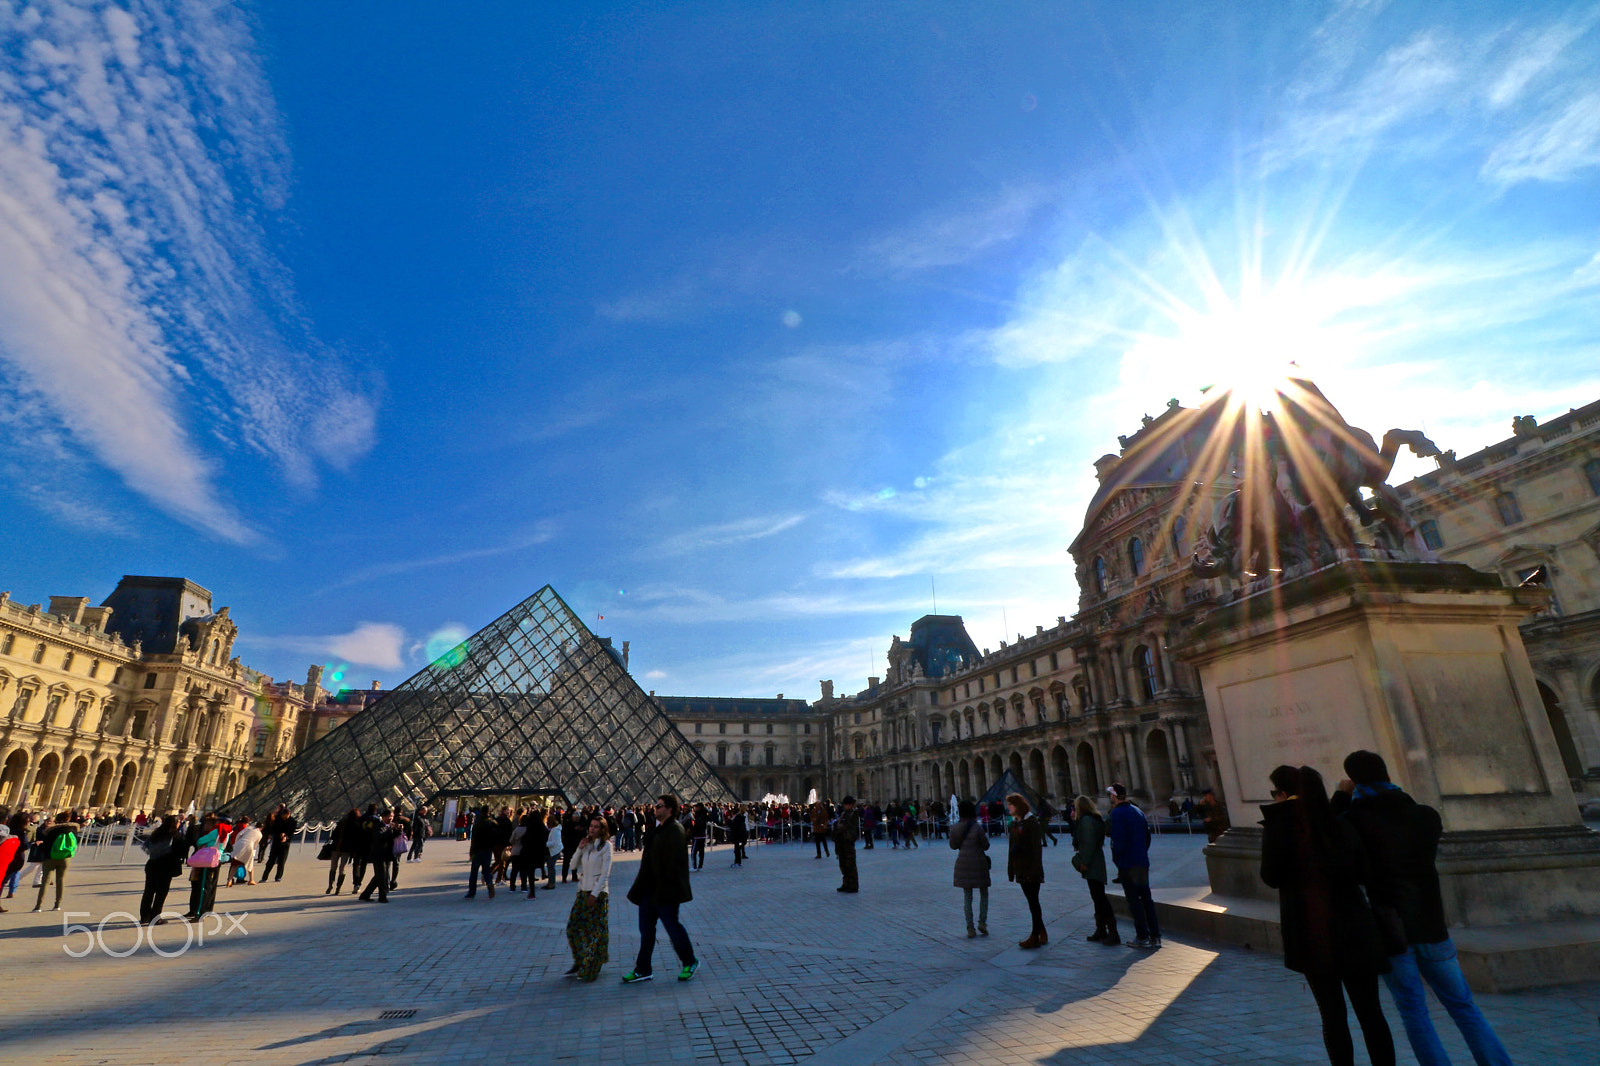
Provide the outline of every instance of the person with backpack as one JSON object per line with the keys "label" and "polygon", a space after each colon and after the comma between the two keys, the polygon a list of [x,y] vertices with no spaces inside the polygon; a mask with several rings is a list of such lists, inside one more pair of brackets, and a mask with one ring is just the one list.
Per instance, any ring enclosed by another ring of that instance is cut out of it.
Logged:
{"label": "person with backpack", "polygon": [[1510,1054],[1474,1001],[1448,930],[1436,861],[1442,830],[1442,818],[1434,808],[1419,803],[1391,780],[1385,760],[1375,752],[1360,750],[1350,753],[1342,763],[1346,775],[1332,799],[1332,808],[1361,836],[1372,865],[1370,898],[1386,943],[1390,967],[1382,976],[1394,1001],[1412,1050],[1421,1066],[1448,1066],[1451,1060],[1441,1042],[1429,1011],[1428,988],[1445,1008],[1478,1066],[1511,1066]]}
{"label": "person with backpack", "polygon": [[60,910],[63,896],[65,875],[78,845],[78,833],[81,828],[80,824],[71,820],[71,811],[64,811],[57,815],[55,823],[41,833],[38,840],[41,870],[41,880],[34,910],[40,912],[51,875],[55,874],[55,901],[52,910]]}

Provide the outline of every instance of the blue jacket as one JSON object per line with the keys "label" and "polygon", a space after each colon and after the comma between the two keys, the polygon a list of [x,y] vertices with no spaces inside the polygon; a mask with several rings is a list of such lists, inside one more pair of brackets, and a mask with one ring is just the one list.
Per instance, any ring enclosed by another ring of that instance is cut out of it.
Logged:
{"label": "blue jacket", "polygon": [[1149,848],[1150,832],[1148,823],[1143,813],[1134,805],[1125,803],[1114,806],[1108,817],[1108,835],[1111,842],[1113,864],[1120,869],[1149,867]]}

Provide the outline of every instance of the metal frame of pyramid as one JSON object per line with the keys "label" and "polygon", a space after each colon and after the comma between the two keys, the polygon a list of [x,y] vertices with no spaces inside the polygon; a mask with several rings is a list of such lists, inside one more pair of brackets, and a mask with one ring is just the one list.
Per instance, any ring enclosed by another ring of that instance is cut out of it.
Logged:
{"label": "metal frame of pyramid", "polygon": [[686,803],[734,801],[735,797],[707,762],[626,671],[616,653],[592,633],[548,584],[222,806],[231,813],[265,814],[281,802],[304,821],[330,821],[370,803],[408,808],[450,794],[560,794],[570,805],[625,805],[670,791]]}
{"label": "metal frame of pyramid", "polygon": [[1039,793],[1018,776],[1013,770],[1008,768],[1002,775],[985,793],[977,802],[991,804],[1002,803],[1008,794],[1017,793],[1027,799],[1032,810],[1043,820],[1047,820],[1058,811]]}

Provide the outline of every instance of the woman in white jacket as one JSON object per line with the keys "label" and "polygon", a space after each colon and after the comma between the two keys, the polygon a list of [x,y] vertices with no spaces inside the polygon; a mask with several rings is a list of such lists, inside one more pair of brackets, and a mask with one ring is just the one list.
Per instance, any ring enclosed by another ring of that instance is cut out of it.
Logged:
{"label": "woman in white jacket", "polygon": [[603,817],[595,817],[590,822],[588,833],[578,848],[574,863],[579,883],[579,890],[569,915],[567,936],[574,963],[565,976],[593,982],[597,977],[600,969],[608,960],[609,934],[609,882],[613,853],[608,824]]}

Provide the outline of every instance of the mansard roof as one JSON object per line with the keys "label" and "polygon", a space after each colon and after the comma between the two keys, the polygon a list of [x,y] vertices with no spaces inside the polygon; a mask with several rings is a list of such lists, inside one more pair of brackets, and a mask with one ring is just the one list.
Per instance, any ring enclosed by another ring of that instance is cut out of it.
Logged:
{"label": "mansard roof", "polygon": [[1075,553],[1112,499],[1123,492],[1138,488],[1168,488],[1186,480],[1207,439],[1211,437],[1224,408],[1221,402],[1206,402],[1194,410],[1174,404],[1131,436],[1119,438],[1122,448],[1120,456],[1106,456],[1097,466],[1101,471],[1101,484],[1088,506],[1082,529],[1068,550]]}

